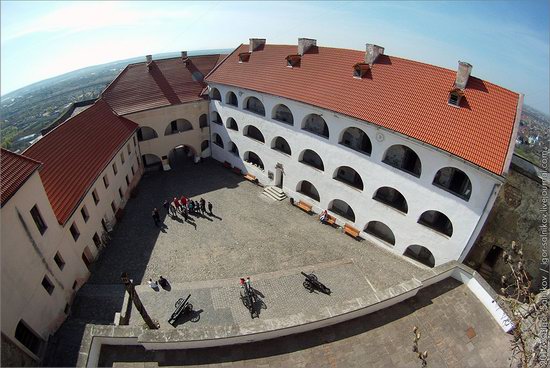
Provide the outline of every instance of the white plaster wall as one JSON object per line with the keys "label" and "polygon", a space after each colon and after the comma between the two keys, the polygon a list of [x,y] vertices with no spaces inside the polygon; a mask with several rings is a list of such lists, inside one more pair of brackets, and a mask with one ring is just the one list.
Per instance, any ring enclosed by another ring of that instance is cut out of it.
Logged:
{"label": "white plaster wall", "polygon": [[[72,302],[75,293],[89,277],[89,272],[82,259],[83,248],[88,247],[94,259],[99,252],[92,239],[95,232],[101,235],[102,231],[101,219],[105,217],[111,220],[114,216],[109,203],[114,199],[118,208],[121,204],[118,188],[122,186],[124,201],[128,200],[130,188],[136,185],[142,175],[137,159],[139,153],[131,137],[107,166],[64,226],[59,223],[50,204],[38,173],[33,174],[29,179],[1,209],[1,255],[2,332],[23,349],[30,353],[14,336],[17,324],[22,319],[37,334],[45,341],[57,329],[66,318],[64,311],[65,305]],[[47,228],[42,236],[38,230],[29,212],[35,204],[38,208]],[[51,295],[40,285],[45,274],[55,287]],[[73,221],[77,224],[80,234],[78,241],[74,241],[69,229]],[[16,211],[20,213],[36,245],[36,249],[32,244]],[[63,269],[59,268],[53,258],[58,251],[65,263]],[[88,209],[89,219],[85,223],[80,211],[83,205]],[[94,204],[91,193],[96,188],[100,199],[98,206]],[[105,172],[109,175],[109,188],[105,189],[102,178]],[[118,173],[115,178],[112,171],[112,162],[117,162]],[[124,152],[125,164],[121,163],[120,152]],[[125,175],[129,176],[130,186],[126,185]],[[131,165],[134,165],[135,175],[131,173]],[[72,285],[77,280],[77,288],[73,290]],[[131,154],[126,150],[129,143]]]}
{"label": "white plaster wall", "polygon": [[[154,138],[149,140],[139,142],[142,154],[154,154],[160,159],[164,156],[168,156],[171,150],[180,145],[186,145],[192,147],[199,156],[201,153],[201,143],[205,140],[209,140],[209,131],[207,127],[201,129],[199,125],[199,119],[202,114],[208,114],[208,101],[198,101],[189,103],[148,110],[126,115],[124,116],[142,126],[147,126],[153,129],[157,132],[158,138]],[[178,133],[165,136],[165,130],[172,120],[185,119],[192,124],[193,130]]]}
{"label": "white plaster wall", "polygon": [[[216,124],[211,124],[212,133],[218,133],[224,141],[225,150],[212,144],[212,157],[220,161],[227,161],[256,175],[262,184],[271,185],[276,184],[268,178],[268,171],[275,173],[275,165],[282,162],[285,171],[284,182],[284,191],[295,199],[303,199],[312,204],[317,212],[328,207],[332,200],[339,199],[348,203],[353,209],[356,219],[353,225],[362,231],[370,221],[380,221],[388,225],[395,235],[395,247],[363,232],[361,236],[402,255],[407,247],[414,244],[422,245],[431,251],[437,265],[453,260],[458,260],[463,250],[476,239],[472,236],[488,202],[492,195],[494,185],[501,182],[500,178],[460,159],[427,145],[365,122],[313,106],[278,97],[223,85],[210,84],[220,90],[223,101],[210,101],[210,111],[219,113],[225,125],[229,117],[235,118],[239,129],[238,133]],[[468,202],[431,184],[438,169],[448,166],[456,167],[468,175],[472,184],[472,193]],[[402,144],[414,150],[422,162],[422,172],[419,178],[394,168],[382,162],[385,151],[394,144]],[[372,144],[372,154],[368,156],[339,144],[339,139],[347,127],[360,127],[369,137]],[[429,210],[437,210],[448,216],[453,225],[453,235],[449,237],[417,223],[422,213]],[[386,205],[372,199],[376,189],[387,186],[397,189],[407,199],[408,213],[404,214]],[[320,114],[328,124],[330,137],[326,139],[302,130],[301,125],[305,117],[312,113]],[[364,186],[362,191],[332,179],[338,166],[349,166],[356,170],[362,178]],[[324,172],[298,162],[299,155],[305,149],[311,149],[321,156],[325,167]],[[272,110],[280,102],[290,108],[294,117],[294,127],[271,119]],[[262,117],[242,109],[243,103],[248,96],[258,97],[265,105],[266,117]],[[302,180],[308,180],[316,187],[320,195],[320,203],[295,192],[296,186]],[[271,149],[271,141],[277,136],[282,136],[289,144],[293,153],[289,156]],[[244,153],[250,150],[254,152],[263,160],[265,168],[264,172],[242,161]],[[262,144],[242,135],[244,127],[249,124],[257,127],[263,134],[266,142]],[[228,91],[233,91],[237,96],[240,106],[236,107],[225,104],[225,97]],[[233,141],[239,149],[240,159],[229,152],[229,141]],[[341,224],[349,221],[339,218]],[[382,134],[383,140],[375,139]],[[491,209],[489,205],[485,213]]]}

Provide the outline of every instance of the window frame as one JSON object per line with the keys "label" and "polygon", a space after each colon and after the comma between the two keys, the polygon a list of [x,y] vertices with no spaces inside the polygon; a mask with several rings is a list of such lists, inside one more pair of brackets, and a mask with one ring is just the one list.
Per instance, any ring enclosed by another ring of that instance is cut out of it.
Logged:
{"label": "window frame", "polygon": [[41,214],[39,209],[38,208],[37,204],[36,204],[31,208],[30,212],[31,216],[37,227],[37,228],[41,235],[43,235],[46,231],[48,227]]}

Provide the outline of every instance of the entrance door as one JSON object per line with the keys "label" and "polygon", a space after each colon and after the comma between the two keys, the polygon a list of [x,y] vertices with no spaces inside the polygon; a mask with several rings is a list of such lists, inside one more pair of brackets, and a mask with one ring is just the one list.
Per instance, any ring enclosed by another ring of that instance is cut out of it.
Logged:
{"label": "entrance door", "polygon": [[283,179],[284,173],[283,168],[281,164],[277,164],[276,167],[275,184],[278,188],[282,189],[283,187]]}

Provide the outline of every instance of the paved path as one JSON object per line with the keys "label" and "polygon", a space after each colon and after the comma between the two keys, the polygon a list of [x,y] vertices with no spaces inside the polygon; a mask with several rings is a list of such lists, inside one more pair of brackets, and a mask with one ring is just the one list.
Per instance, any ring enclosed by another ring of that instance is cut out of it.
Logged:
{"label": "paved path", "polygon": [[[310,367],[314,368],[333,367],[349,368],[356,367],[420,367],[412,351],[412,327],[417,324],[421,331],[420,349],[429,351],[429,367],[439,368],[454,367],[508,367],[508,336],[501,329],[468,288],[451,278],[420,291],[415,297],[376,313],[333,326],[302,334],[250,344],[216,348],[170,351],[145,351],[141,348],[127,347],[102,346],[100,366],[111,366],[116,362],[154,362],[160,366],[218,367]],[[472,327],[476,336],[469,338],[465,332]],[[145,366],[137,364],[132,367]]]}

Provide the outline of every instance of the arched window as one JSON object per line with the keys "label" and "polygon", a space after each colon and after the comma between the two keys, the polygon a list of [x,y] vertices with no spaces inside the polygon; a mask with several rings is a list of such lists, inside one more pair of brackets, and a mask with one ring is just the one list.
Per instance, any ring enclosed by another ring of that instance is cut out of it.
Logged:
{"label": "arched window", "polygon": [[373,197],[375,200],[385,204],[398,210],[402,212],[407,213],[408,209],[407,201],[401,193],[395,189],[390,187],[380,187],[375,193]]}
{"label": "arched window", "polygon": [[207,149],[209,148],[209,142],[208,140],[204,140],[203,142],[202,140],[201,147],[201,152],[203,152]]}
{"label": "arched window", "polygon": [[329,132],[328,127],[324,119],[320,115],[314,114],[309,114],[304,120],[302,125],[302,129],[309,132],[320,136],[329,139]]}
{"label": "arched window", "polygon": [[251,151],[247,151],[246,153],[245,151],[244,158],[243,156],[244,161],[256,166],[262,170],[263,171],[264,170],[264,166],[263,162],[257,154]]}
{"label": "arched window", "polygon": [[417,154],[411,149],[403,145],[392,145],[386,152],[384,157],[383,162],[398,169],[406,172],[410,174],[415,176],[420,177],[421,173],[421,162]]}
{"label": "arched window", "polygon": [[313,167],[322,171],[324,171],[324,165],[322,160],[318,154],[312,150],[306,149],[300,154],[299,161],[300,162],[309,166]]}
{"label": "arched window", "polygon": [[272,119],[282,122],[286,124],[293,125],[294,123],[293,115],[291,111],[287,106],[283,104],[280,104],[274,107],[272,114]]}
{"label": "arched window", "polygon": [[188,120],[184,119],[177,119],[168,124],[165,130],[165,136],[174,134],[191,130],[193,129],[192,125]]}
{"label": "arched window", "polygon": [[468,176],[462,171],[456,168],[452,167],[446,167],[439,170],[436,174],[433,181],[433,185],[434,185],[452,193],[457,196],[467,201],[469,200],[472,191],[472,187],[471,182]]}
{"label": "arched window", "polygon": [[378,238],[381,240],[386,242],[392,245],[395,245],[395,237],[392,231],[388,226],[381,222],[377,221],[372,221],[367,224],[364,230],[365,232]]}
{"label": "arched window", "polygon": [[344,183],[360,190],[363,190],[363,182],[360,175],[356,171],[350,167],[346,166],[342,166],[337,168],[333,176],[333,178]]}
{"label": "arched window", "polygon": [[304,180],[298,183],[296,189],[297,192],[303,194],[312,199],[319,202],[320,201],[320,197],[318,191],[314,185],[308,181]]}
{"label": "arched window", "polygon": [[244,109],[259,115],[264,116],[265,116],[265,109],[263,104],[258,98],[254,97],[249,97],[245,102]]}
{"label": "arched window", "polygon": [[213,143],[218,146],[222,148],[222,149],[224,148],[224,144],[222,139],[220,135],[216,133],[213,134],[214,141]]}
{"label": "arched window", "polygon": [[370,155],[372,151],[372,145],[370,140],[366,133],[362,130],[355,127],[351,127],[346,129],[343,133],[339,143],[345,146],[362,153],[368,155]]}
{"label": "arched window", "polygon": [[218,89],[216,88],[212,88],[210,96],[211,95],[211,100],[216,100],[221,102],[221,95]]}
{"label": "arched window", "polygon": [[430,210],[423,213],[417,222],[421,224],[430,228],[447,236],[451,237],[453,233],[453,226],[449,218],[444,214],[438,211],[434,210]]}
{"label": "arched window", "polygon": [[229,91],[226,96],[226,103],[233,106],[238,107],[238,100],[236,94],[231,91]]}
{"label": "arched window", "polygon": [[271,144],[271,148],[275,150],[286,154],[291,155],[291,149],[287,141],[283,138],[279,136],[273,139]]}
{"label": "arched window", "polygon": [[229,147],[230,147],[229,151],[236,156],[239,156],[239,152],[238,148],[235,144],[234,142],[230,142]]}
{"label": "arched window", "polygon": [[138,138],[138,141],[146,141],[151,139],[158,138],[158,134],[157,133],[154,129],[147,126],[141,126],[138,130],[137,134]]}
{"label": "arched window", "polygon": [[335,199],[329,203],[328,210],[329,210],[334,213],[343,217],[352,222],[355,222],[355,215],[353,209],[345,202],[343,200]]}
{"label": "arched window", "polygon": [[199,126],[201,129],[208,126],[207,118],[207,114],[202,114],[199,118]]}
{"label": "arched window", "polygon": [[233,118],[231,118],[231,117],[227,119],[226,127],[231,130],[238,131],[238,126],[236,122]]}
{"label": "arched window", "polygon": [[252,125],[249,125],[244,128],[243,132],[244,136],[246,136],[250,138],[260,142],[265,143],[265,140],[263,135],[259,129]]}
{"label": "arched window", "polygon": [[215,111],[213,111],[212,114],[212,122],[217,124],[219,125],[223,125],[222,119],[221,118],[219,114]]}
{"label": "arched window", "polygon": [[435,260],[432,254],[426,247],[418,245],[411,245],[405,250],[404,255],[421,263],[429,267],[433,268],[435,264]]}
{"label": "arched window", "polygon": [[152,154],[143,154],[142,157],[143,163],[146,168],[150,168],[153,167],[158,166],[162,167],[161,159],[156,155]]}

